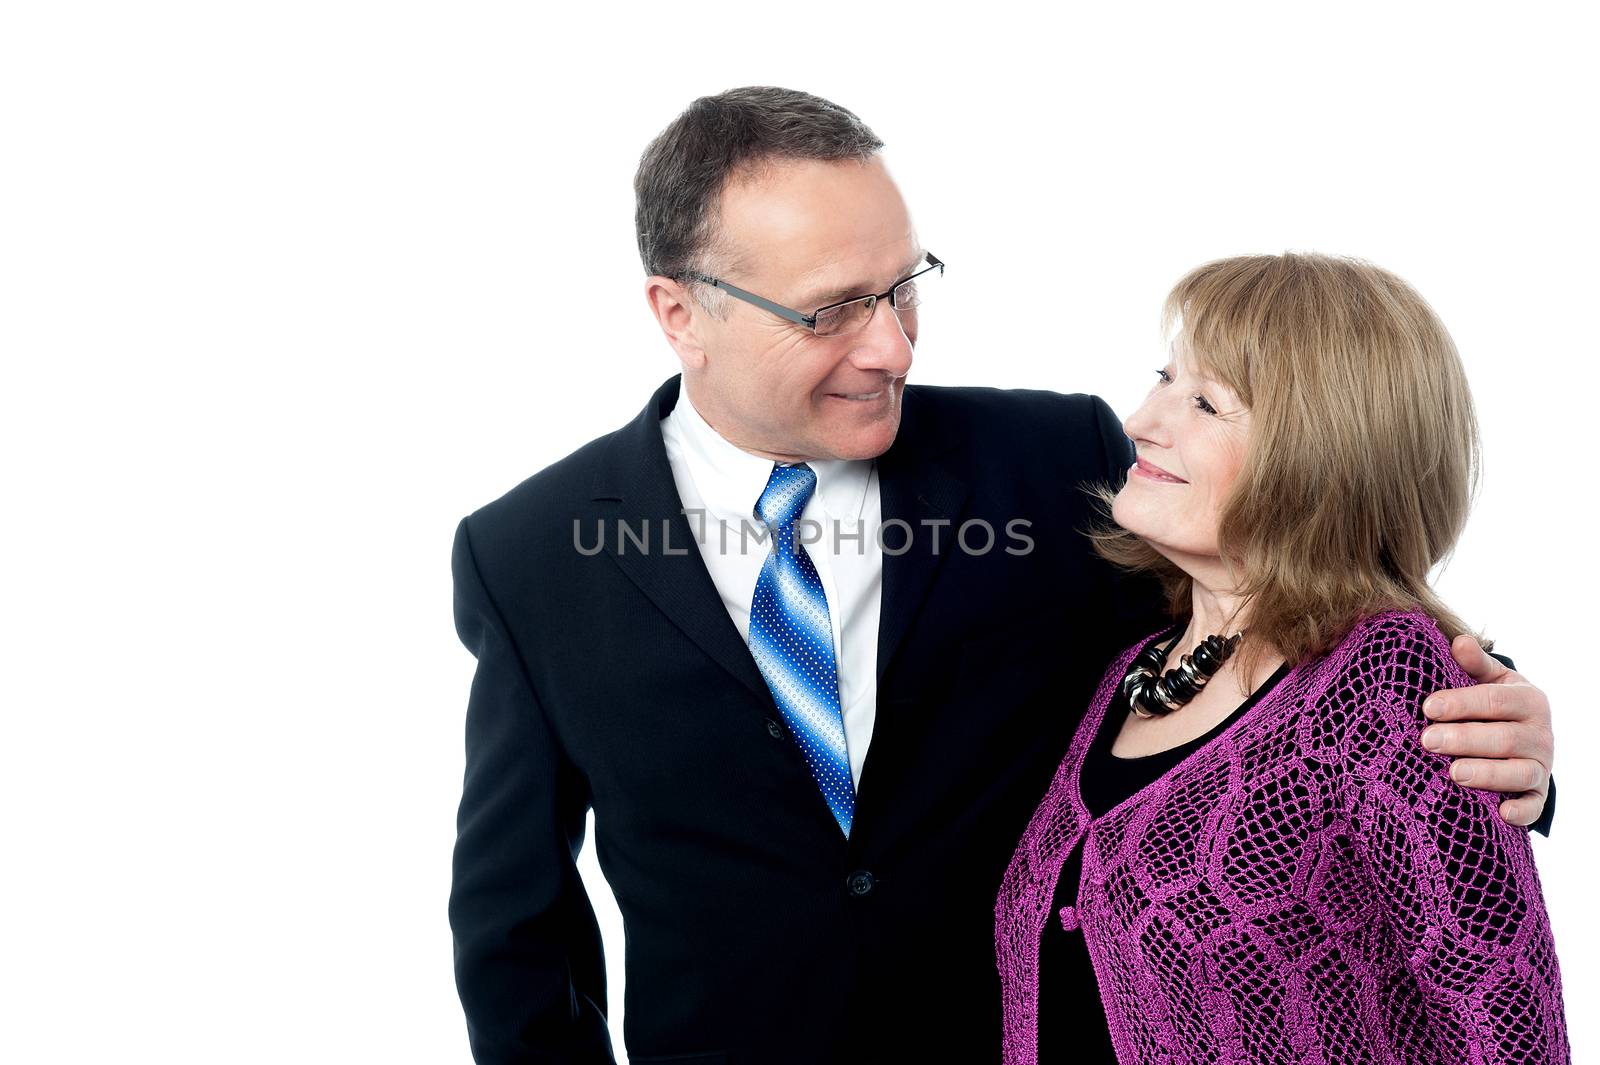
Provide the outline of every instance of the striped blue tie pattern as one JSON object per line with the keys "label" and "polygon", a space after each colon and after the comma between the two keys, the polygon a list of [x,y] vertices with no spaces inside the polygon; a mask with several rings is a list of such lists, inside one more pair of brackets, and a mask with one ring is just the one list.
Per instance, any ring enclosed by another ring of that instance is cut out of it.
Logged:
{"label": "striped blue tie pattern", "polygon": [[810,769],[845,836],[849,836],[853,815],[854,793],[839,694],[829,608],[813,562],[795,536],[795,526],[817,483],[816,473],[803,463],[790,466],[776,465],[753,512],[770,530],[773,548],[765,560],[754,590],[748,641],[755,660],[783,716],[800,745]]}

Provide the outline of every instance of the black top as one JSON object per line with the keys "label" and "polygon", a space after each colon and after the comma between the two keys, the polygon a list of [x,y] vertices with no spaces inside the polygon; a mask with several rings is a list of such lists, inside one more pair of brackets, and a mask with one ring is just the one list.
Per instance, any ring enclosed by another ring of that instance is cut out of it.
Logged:
{"label": "black top", "polygon": [[[1063,906],[1074,905],[1081,866],[1082,840],[1065,861],[1040,946],[1039,1064],[1066,1063],[1073,1065],[1117,1065],[1096,979],[1081,930],[1065,931],[1056,915]],[[1223,720],[1200,736],[1172,748],[1146,756],[1127,758],[1114,756],[1110,751],[1130,708],[1119,690],[1113,697],[1080,772],[1080,792],[1091,817],[1100,817],[1155,781],[1222,732],[1267,693],[1290,671],[1286,662]],[[1153,639],[1163,642],[1176,634],[1180,625],[1173,625]]]}

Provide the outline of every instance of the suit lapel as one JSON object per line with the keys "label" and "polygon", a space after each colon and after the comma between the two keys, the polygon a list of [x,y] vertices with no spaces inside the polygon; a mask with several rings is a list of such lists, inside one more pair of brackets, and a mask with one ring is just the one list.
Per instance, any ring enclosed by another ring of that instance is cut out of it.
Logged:
{"label": "suit lapel", "polygon": [[[774,710],[770,692],[723,603],[702,558],[678,495],[658,423],[677,403],[680,379],[675,377],[661,386],[637,418],[612,438],[610,451],[594,486],[593,498],[604,527],[605,550],[648,598],[701,649]],[[649,548],[643,551],[620,535],[619,522],[638,532],[647,530]]]}
{"label": "suit lapel", "polygon": [[[903,643],[946,554],[958,549],[955,538],[970,487],[936,459],[953,446],[943,427],[936,424],[914,385],[905,387],[901,425],[893,445],[878,461],[883,522],[904,522],[884,530],[883,586],[877,657],[877,676],[881,695],[884,672]],[[910,549],[898,554],[890,553],[909,540]],[[948,526],[927,526],[923,522],[948,521]],[[938,532],[938,551],[934,552],[934,532]]]}
{"label": "suit lapel", "polygon": [[[635,585],[699,647],[766,704],[775,708],[768,688],[724,606],[696,545],[676,489],[658,423],[678,402],[680,377],[665,381],[635,420],[613,437],[592,493],[597,515],[605,525],[605,550]],[[885,553],[876,668],[879,686],[888,666],[902,645],[946,554],[958,549],[955,538],[970,488],[938,460],[954,443],[934,420],[914,385],[905,389],[902,423],[892,447],[877,460],[883,520],[905,523],[884,531]],[[618,536],[617,522],[649,533],[649,550],[643,551]],[[950,522],[938,529],[938,552],[933,551],[934,529],[923,522]],[[665,553],[662,537],[664,528],[673,554]],[[889,553],[909,540],[910,549],[898,554]]]}

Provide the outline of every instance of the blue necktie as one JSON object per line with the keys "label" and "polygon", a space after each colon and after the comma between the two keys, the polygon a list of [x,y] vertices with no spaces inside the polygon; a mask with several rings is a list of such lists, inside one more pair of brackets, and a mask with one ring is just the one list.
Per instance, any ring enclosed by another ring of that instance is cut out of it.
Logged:
{"label": "blue necktie", "polygon": [[753,511],[771,532],[773,548],[766,558],[756,584],[750,616],[749,644],[754,658],[784,718],[798,742],[833,815],[847,838],[852,825],[854,793],[839,695],[829,609],[817,572],[803,545],[795,541],[795,524],[817,485],[816,473],[803,463],[791,466],[776,465]]}

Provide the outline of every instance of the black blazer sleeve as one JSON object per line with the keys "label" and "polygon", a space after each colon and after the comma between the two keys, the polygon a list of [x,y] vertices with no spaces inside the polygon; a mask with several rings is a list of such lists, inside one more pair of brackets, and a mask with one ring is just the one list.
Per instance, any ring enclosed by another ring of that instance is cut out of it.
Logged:
{"label": "black blazer sleeve", "polygon": [[[1160,583],[1153,576],[1118,571],[1106,592],[1105,618],[1121,646],[1137,641],[1172,620]],[[1092,397],[1091,403],[1099,438],[1103,474],[1098,481],[1115,491],[1120,489],[1135,459],[1135,446],[1123,431],[1121,421],[1100,397]],[[1106,526],[1112,524],[1109,513],[1103,513],[1095,506],[1096,524]]]}
{"label": "black blazer sleeve", "polygon": [[590,801],[586,782],[564,757],[544,717],[523,660],[480,573],[465,518],[456,530],[452,561],[455,623],[460,639],[477,660],[466,716],[466,769],[458,816],[449,917],[453,934],[455,972],[475,1060],[482,1065],[521,1065],[525,1063],[613,1063],[606,1018],[605,976],[598,927],[575,867]]}
{"label": "black blazer sleeve", "polygon": [[[1547,783],[1547,792],[1546,801],[1540,817],[1529,827],[1531,831],[1537,832],[1549,837],[1554,818],[1556,798],[1556,783],[1552,775]],[[1509,669],[1516,670],[1512,659],[1502,654],[1490,650],[1489,655],[1497,659]]]}
{"label": "black blazer sleeve", "polygon": [[1131,440],[1124,433],[1121,422],[1106,402],[1098,397],[1093,397],[1092,404],[1101,439],[1108,482],[1119,484],[1135,460],[1135,450]]}

